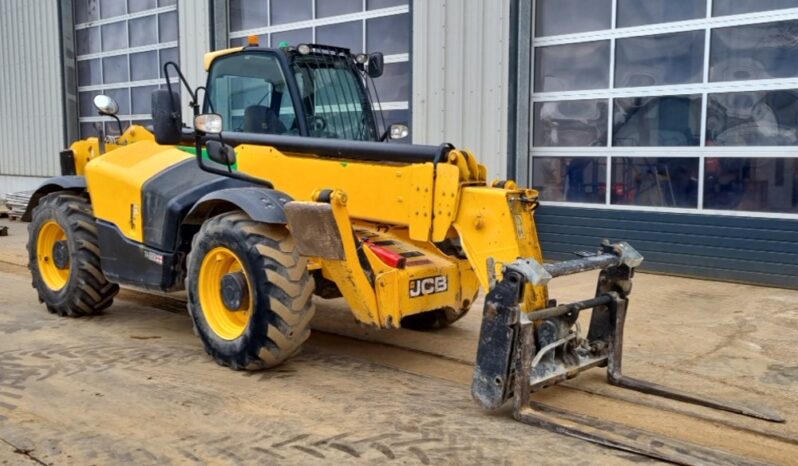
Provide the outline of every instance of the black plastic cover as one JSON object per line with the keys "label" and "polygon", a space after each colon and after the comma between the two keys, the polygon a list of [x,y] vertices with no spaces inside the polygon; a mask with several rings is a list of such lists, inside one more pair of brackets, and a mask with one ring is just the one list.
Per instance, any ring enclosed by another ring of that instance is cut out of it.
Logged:
{"label": "black plastic cover", "polygon": [[252,186],[248,183],[227,177],[207,173],[198,167],[196,160],[192,158],[169,167],[147,181],[142,187],[142,207],[144,243],[148,246],[163,251],[173,252],[177,249],[180,228],[183,220],[196,203],[207,194],[230,188]]}
{"label": "black plastic cover", "polygon": [[164,291],[174,291],[183,285],[178,273],[178,255],[156,250],[126,238],[115,225],[100,220],[96,221],[103,273],[111,282],[153,290]]}
{"label": "black plastic cover", "polygon": [[74,153],[71,149],[68,149],[60,152],[60,158],[61,176],[76,176],[76,166],[75,162]]}

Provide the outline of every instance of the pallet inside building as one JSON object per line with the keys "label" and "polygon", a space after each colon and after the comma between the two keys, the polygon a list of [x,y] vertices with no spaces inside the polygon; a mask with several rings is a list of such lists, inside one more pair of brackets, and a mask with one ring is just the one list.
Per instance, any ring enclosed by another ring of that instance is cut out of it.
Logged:
{"label": "pallet inside building", "polygon": [[22,191],[24,192],[10,193],[6,193],[1,207],[0,205],[0,217],[7,217],[13,220],[19,220],[24,213],[31,199],[32,191]]}

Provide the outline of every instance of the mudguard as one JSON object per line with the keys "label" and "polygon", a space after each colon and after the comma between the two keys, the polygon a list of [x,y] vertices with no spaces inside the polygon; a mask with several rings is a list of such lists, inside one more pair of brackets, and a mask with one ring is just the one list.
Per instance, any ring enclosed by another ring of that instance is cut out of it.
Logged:
{"label": "mudguard", "polygon": [[191,210],[184,220],[183,224],[201,224],[208,218],[232,210],[242,210],[255,221],[270,224],[287,224],[287,219],[285,213],[285,204],[292,201],[292,197],[282,192],[265,188],[248,187],[244,188],[233,188],[220,190],[206,195],[199,200]]}
{"label": "mudguard", "polygon": [[87,187],[85,176],[60,176],[49,179],[40,185],[33,193],[22,217],[22,221],[29,222],[31,219],[33,210],[38,204],[42,197],[48,194],[59,191],[75,191],[84,192]]}

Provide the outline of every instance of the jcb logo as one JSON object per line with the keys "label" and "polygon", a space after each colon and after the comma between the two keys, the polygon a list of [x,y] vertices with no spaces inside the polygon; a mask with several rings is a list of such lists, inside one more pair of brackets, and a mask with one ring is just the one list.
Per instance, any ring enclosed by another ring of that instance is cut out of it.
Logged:
{"label": "jcb logo", "polygon": [[438,276],[412,280],[410,282],[410,297],[412,298],[445,292],[448,290],[448,277],[444,275],[442,276]]}

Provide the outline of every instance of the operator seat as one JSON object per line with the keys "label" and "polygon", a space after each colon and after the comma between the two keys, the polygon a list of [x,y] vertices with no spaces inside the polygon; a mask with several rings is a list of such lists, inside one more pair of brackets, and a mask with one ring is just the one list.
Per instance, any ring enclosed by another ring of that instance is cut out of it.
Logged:
{"label": "operator seat", "polygon": [[282,134],[286,132],[286,127],[280,120],[277,114],[269,107],[258,105],[253,105],[246,108],[244,114],[243,131],[251,133],[274,134]]}

